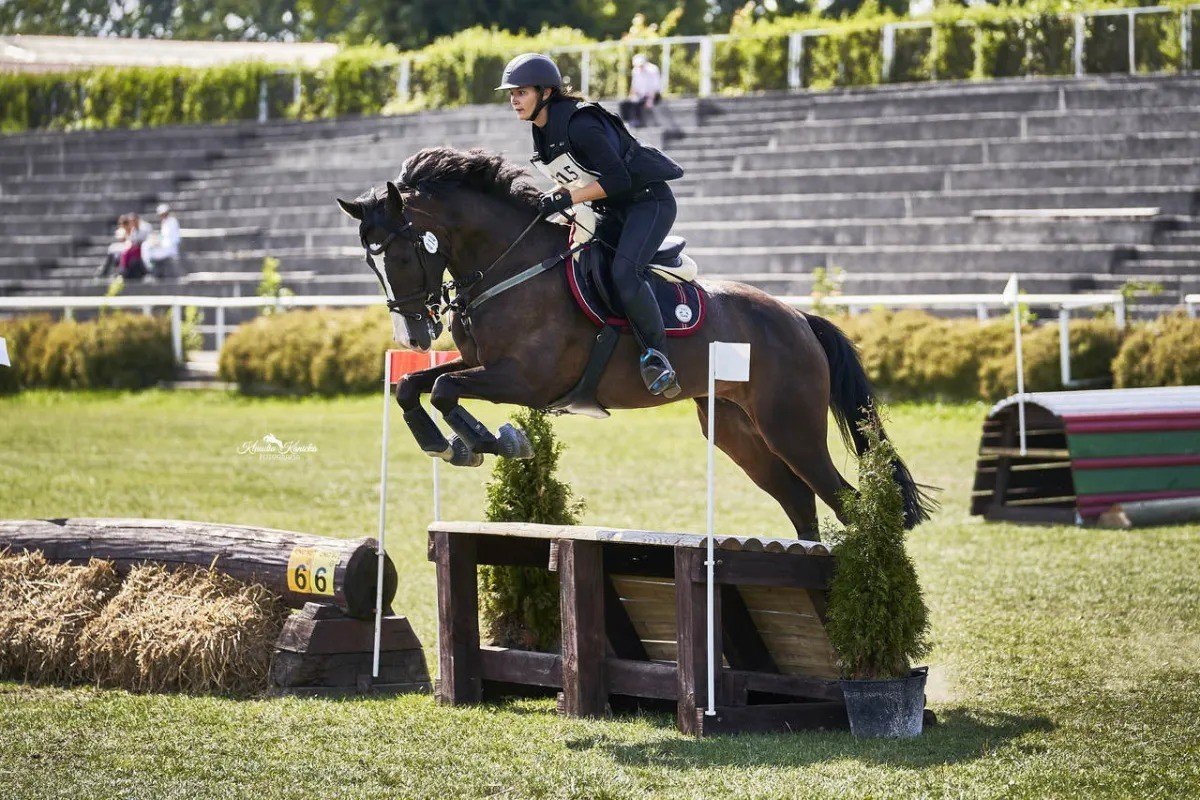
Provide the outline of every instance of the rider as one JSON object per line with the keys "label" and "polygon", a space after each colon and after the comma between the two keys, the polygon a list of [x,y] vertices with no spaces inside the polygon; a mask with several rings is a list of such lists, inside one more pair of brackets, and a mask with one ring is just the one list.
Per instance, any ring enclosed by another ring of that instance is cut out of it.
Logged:
{"label": "rider", "polygon": [[638,141],[617,117],[596,104],[564,91],[561,73],[552,60],[538,53],[525,53],[508,62],[497,90],[509,90],[511,105],[521,119],[531,122],[535,153],[532,164],[558,185],[540,198],[539,209],[545,217],[569,209],[573,204],[594,201],[603,218],[595,234],[616,247],[611,266],[613,283],[629,321],[643,350],[639,363],[641,375],[649,392],[672,397],[680,392],[675,373],[667,357],[663,318],[644,270],[667,235],[676,216],[676,200],[666,181],[682,177],[683,169],[660,151]]}

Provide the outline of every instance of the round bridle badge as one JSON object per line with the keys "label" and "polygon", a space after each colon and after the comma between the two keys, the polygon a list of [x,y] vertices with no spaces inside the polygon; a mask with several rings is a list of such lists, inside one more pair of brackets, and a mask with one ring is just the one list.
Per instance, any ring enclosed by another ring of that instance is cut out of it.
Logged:
{"label": "round bridle badge", "polygon": [[431,232],[428,231],[423,234],[423,244],[428,253],[432,254],[437,252],[439,245],[437,237]]}
{"label": "round bridle badge", "polygon": [[686,323],[690,322],[693,316],[693,313],[689,306],[685,304],[680,304],[675,307],[674,313],[677,320],[682,323]]}

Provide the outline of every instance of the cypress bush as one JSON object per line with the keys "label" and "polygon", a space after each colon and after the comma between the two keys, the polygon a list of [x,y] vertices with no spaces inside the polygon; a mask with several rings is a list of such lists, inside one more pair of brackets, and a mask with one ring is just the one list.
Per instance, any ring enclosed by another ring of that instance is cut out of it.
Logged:
{"label": "cypress bush", "polygon": [[[497,459],[487,489],[488,505],[485,518],[497,522],[526,522],[561,525],[576,525],[585,503],[574,498],[570,486],[559,480],[555,473],[564,445],[555,438],[550,418],[542,411],[523,409],[514,414],[513,423],[525,430],[533,447],[534,456],[529,460]],[[560,642],[559,586],[557,574],[538,567],[481,566],[480,571],[480,594],[482,619],[487,634],[495,645],[543,651],[556,651]]]}
{"label": "cypress bush", "polygon": [[845,678],[856,680],[908,677],[913,661],[926,655],[930,647],[928,615],[914,564],[906,551],[903,504],[900,488],[892,476],[895,451],[876,425],[861,426],[870,446],[859,459],[859,493],[845,492],[843,496],[848,523],[844,531],[836,535],[831,551],[836,560],[827,609],[827,630]]}

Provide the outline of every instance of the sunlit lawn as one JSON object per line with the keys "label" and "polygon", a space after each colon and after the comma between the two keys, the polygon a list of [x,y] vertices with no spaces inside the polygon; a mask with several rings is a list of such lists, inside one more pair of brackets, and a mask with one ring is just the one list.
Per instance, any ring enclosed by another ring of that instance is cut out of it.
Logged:
{"label": "sunlit lawn", "polygon": [[[0,684],[0,786],[13,797],[641,797],[912,796],[1017,797],[1075,796],[1156,797],[1200,795],[1200,533],[1183,527],[1126,533],[984,524],[965,513],[983,407],[916,405],[892,408],[891,432],[919,480],[943,487],[943,511],[909,539],[931,606],[935,641],[930,701],[943,723],[915,742],[859,742],[845,733],[693,740],[678,735],[666,715],[585,722],[557,717],[549,700],[474,708],[440,708],[427,696],[347,701],[287,700],[240,701]],[[148,516],[256,524],[345,537],[376,534],[380,400],[248,400],[217,394],[149,393],[135,395],[34,393],[0,401],[0,517]],[[585,523],[700,532],[704,522],[704,445],[691,404],[604,420],[561,419],[556,428],[566,445],[561,474],[588,503]],[[425,527],[431,516],[430,466],[394,415],[388,543],[402,575],[396,607],[411,618],[434,666],[434,573],[425,558]],[[717,526],[724,532],[785,536],[791,532],[779,508],[720,456]],[[480,519],[489,465],[479,470],[441,470],[444,517]],[[315,444],[317,451],[285,464],[237,454],[239,445],[267,434]],[[479,407],[484,422],[501,423],[504,409]],[[838,446],[835,457],[850,475],[853,463]]]}

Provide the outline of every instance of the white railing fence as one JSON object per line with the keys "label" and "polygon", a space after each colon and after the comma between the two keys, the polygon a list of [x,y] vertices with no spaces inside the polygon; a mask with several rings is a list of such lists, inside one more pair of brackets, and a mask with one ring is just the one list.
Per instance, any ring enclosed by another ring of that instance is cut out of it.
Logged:
{"label": "white railing fence", "polygon": [[[173,351],[177,362],[183,362],[183,314],[186,307],[213,310],[214,322],[197,325],[197,333],[214,335],[217,351],[221,349],[228,333],[227,310],[261,308],[365,307],[383,303],[380,295],[298,295],[279,297],[220,297],[148,295],[144,296],[0,297],[0,312],[60,310],[67,319],[80,309],[138,309],[148,315],[158,308],[166,308],[170,314]],[[1009,305],[1000,294],[943,294],[939,295],[838,295],[816,300],[810,296],[782,296],[777,299],[796,308],[810,309],[825,306],[844,308],[850,315],[874,308],[914,308],[930,310],[973,310],[980,323],[988,321],[991,311],[1008,311]],[[1076,385],[1071,373],[1068,327],[1072,310],[1088,308],[1112,308],[1115,325],[1126,327],[1126,308],[1124,296],[1116,293],[1088,294],[1023,294],[1020,299],[1028,307],[1057,309],[1060,332],[1060,368],[1064,387]],[[1185,300],[1189,313],[1194,316],[1200,295],[1189,295]]]}

